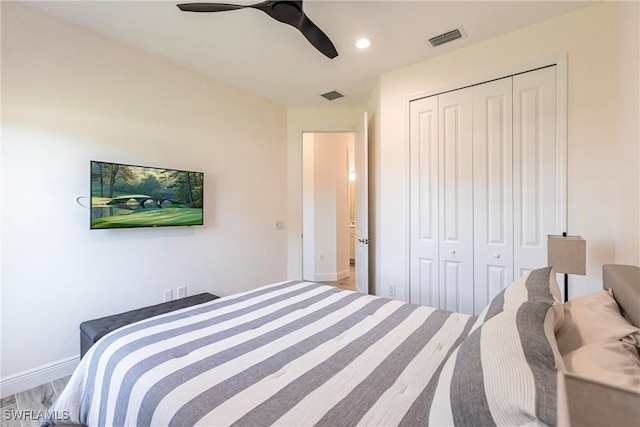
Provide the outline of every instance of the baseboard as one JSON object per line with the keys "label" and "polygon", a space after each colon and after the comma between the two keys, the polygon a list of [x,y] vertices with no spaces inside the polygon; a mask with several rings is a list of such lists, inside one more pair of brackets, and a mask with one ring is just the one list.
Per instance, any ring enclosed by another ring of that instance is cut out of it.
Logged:
{"label": "baseboard", "polygon": [[350,276],[350,269],[347,269],[340,272],[338,272],[337,276],[337,280],[341,280]]}
{"label": "baseboard", "polygon": [[304,280],[317,282],[334,281],[342,280],[350,275],[350,271],[351,270],[347,269],[336,273],[304,273]]}
{"label": "baseboard", "polygon": [[304,280],[316,282],[329,281],[336,281],[338,276],[334,273],[305,273],[304,276]]}
{"label": "baseboard", "polygon": [[63,359],[14,374],[0,379],[0,399],[38,386],[72,374],[80,360],[80,356],[77,355]]}

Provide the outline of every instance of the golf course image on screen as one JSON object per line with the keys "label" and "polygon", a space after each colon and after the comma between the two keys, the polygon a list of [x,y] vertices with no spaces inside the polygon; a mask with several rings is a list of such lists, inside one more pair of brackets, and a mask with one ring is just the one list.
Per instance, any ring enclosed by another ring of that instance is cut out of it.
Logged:
{"label": "golf course image on screen", "polygon": [[203,197],[204,173],[105,162],[91,161],[91,229],[131,228],[148,227],[203,225]]}

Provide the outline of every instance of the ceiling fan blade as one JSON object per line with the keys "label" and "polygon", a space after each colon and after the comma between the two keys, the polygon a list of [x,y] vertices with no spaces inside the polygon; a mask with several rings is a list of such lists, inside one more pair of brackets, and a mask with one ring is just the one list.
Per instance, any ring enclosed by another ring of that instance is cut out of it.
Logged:
{"label": "ceiling fan blade", "polygon": [[188,3],[184,4],[178,4],[177,6],[181,11],[194,12],[219,12],[233,10],[241,9],[247,7],[247,6],[231,4],[219,3]]}
{"label": "ceiling fan blade", "polygon": [[309,42],[318,50],[330,59],[337,57],[338,53],[335,47],[327,35],[318,27],[304,14],[297,27]]}
{"label": "ceiling fan blade", "polygon": [[298,29],[316,49],[329,58],[332,59],[338,56],[337,50],[327,35],[308,18],[302,9],[303,0],[265,0],[261,2],[248,5],[240,5],[221,3],[195,3],[177,4],[178,8],[183,11],[194,12],[217,12],[247,8],[251,8],[263,11],[272,18],[282,23],[290,25]]}

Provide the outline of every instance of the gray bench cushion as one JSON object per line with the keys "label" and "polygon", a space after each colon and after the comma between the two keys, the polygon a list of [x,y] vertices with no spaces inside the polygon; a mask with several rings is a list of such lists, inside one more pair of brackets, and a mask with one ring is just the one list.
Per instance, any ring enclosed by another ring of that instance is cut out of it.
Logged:
{"label": "gray bench cushion", "polygon": [[105,335],[112,331],[135,322],[172,311],[210,301],[219,297],[208,292],[199,294],[171,301],[126,312],[83,322],[80,324],[81,352],[81,359],[92,345]]}

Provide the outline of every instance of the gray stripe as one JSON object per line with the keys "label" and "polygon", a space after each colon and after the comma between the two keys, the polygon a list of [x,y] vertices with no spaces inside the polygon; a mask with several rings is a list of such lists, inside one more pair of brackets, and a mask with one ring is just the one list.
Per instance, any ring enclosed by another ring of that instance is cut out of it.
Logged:
{"label": "gray stripe", "polygon": [[525,285],[528,291],[528,301],[537,301],[550,299],[550,303],[554,302],[553,296],[550,290],[550,282],[549,280],[552,267],[546,267],[531,271],[526,281]]}
{"label": "gray stripe", "polygon": [[399,426],[406,427],[410,427],[419,425],[423,425],[428,422],[434,396],[438,383],[441,372],[446,362],[464,339],[468,336],[470,330],[477,319],[473,316],[468,319],[463,331],[451,347],[439,366],[434,372],[427,385],[422,391],[418,397],[413,403],[399,424]]}
{"label": "gray stripe", "polygon": [[497,295],[493,299],[490,304],[489,308],[485,317],[483,320],[483,323],[487,322],[490,319],[496,315],[502,312],[504,308],[504,301],[505,293],[507,288],[505,288]]}
{"label": "gray stripe", "polygon": [[481,326],[469,335],[460,346],[451,380],[450,393],[450,404],[455,426],[469,426],[473,425],[484,426],[492,426],[496,425],[491,413],[486,396],[481,358],[481,334],[483,327]]}
{"label": "gray stripe", "polygon": [[525,303],[518,310],[516,317],[516,323],[522,347],[526,360],[533,375],[535,385],[536,417],[547,425],[556,425],[556,412],[557,386],[556,381],[557,371],[553,351],[544,330],[544,324],[547,313],[551,307],[550,303],[540,302],[536,303]]}
{"label": "gray stripe", "polygon": [[[211,334],[195,340],[176,346],[155,354],[139,361],[126,372],[118,392],[113,424],[118,425],[124,425],[127,407],[132,389],[138,380],[144,373],[169,360],[186,356],[193,351],[235,335],[254,329],[285,316],[294,311],[303,309],[323,300],[341,290],[335,288],[330,288],[325,291],[280,309],[274,312],[226,330]],[[225,316],[217,316],[198,323],[157,335],[163,340],[190,331],[207,327],[226,320]],[[131,351],[157,341],[158,336],[151,340],[146,337],[132,343],[131,347],[123,351],[122,357]],[[106,405],[101,406],[100,421],[104,423],[106,415]],[[274,301],[266,301],[259,304],[261,306],[271,305]],[[254,305],[248,311],[256,310],[260,307]],[[108,373],[107,378],[111,378],[112,368]],[[103,393],[108,393],[108,388],[105,389],[103,384]],[[296,293],[287,293],[287,297],[292,296]],[[114,362],[115,354],[109,362]],[[119,357],[117,363],[123,358]]]}
{"label": "gray stripe", "polygon": [[[169,375],[151,387],[144,397],[136,424],[138,426],[146,426],[150,425],[154,411],[161,400],[176,387],[188,380],[246,353],[260,348],[275,340],[286,336],[329,315],[344,306],[348,305],[362,296],[355,293],[350,293],[334,304],[310,313],[295,321],[245,342],[212,355],[187,366]],[[250,366],[248,370],[242,372],[201,394],[189,402],[175,414],[171,422],[178,425],[192,425],[217,405],[247,386],[247,378],[263,377],[278,370],[287,363],[303,354],[304,343],[308,340],[314,342],[312,337],[295,346],[290,350],[284,350],[274,357],[287,357],[273,372],[268,372],[268,362],[263,362],[254,366]]]}
{"label": "gray stripe", "polygon": [[[531,271],[525,282],[525,287],[527,290],[527,300],[534,301],[550,298],[553,300],[553,296],[550,290],[549,279],[551,270],[551,266]],[[483,322],[483,324],[496,315],[502,312],[504,308],[506,287],[491,301],[490,306]]]}
{"label": "gray stripe", "polygon": [[412,333],[381,362],[375,369],[346,396],[320,419],[316,425],[325,426],[351,426],[357,424],[378,400],[397,380],[400,375],[417,355],[441,328],[452,313],[444,310],[436,310]]}
{"label": "gray stripe", "polygon": [[418,306],[407,304],[400,307],[393,313],[366,333],[353,341],[321,363],[294,380],[282,389],[253,409],[233,424],[235,426],[266,426],[271,425],[301,401],[314,390],[336,375],[372,345],[386,335],[394,328],[409,316]]}
{"label": "gray stripe", "polygon": [[[97,369],[100,358],[108,346],[123,336],[137,331],[204,313],[212,311],[241,302],[247,301],[253,298],[290,287],[301,282],[297,281],[295,282],[291,281],[269,288],[260,288],[253,292],[235,297],[220,298],[209,304],[195,306],[188,310],[132,325],[126,328],[123,328],[104,338],[94,345],[95,350],[91,358],[87,376],[86,386],[83,395],[80,411],[80,418],[83,423],[87,425],[91,404],[95,390]],[[105,398],[101,394],[101,399]]]}

